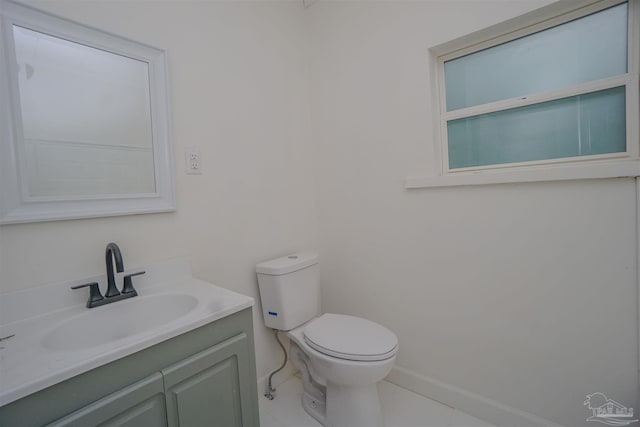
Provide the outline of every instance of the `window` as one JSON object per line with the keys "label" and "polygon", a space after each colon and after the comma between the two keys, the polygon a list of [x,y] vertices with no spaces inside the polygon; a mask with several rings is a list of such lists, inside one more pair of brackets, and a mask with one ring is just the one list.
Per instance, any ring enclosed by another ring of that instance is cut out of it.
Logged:
{"label": "window", "polygon": [[469,36],[433,49],[437,57],[442,174],[451,175],[463,172],[494,171],[498,168],[524,169],[542,165],[638,159],[638,46],[636,9],[639,0],[594,2],[576,10],[563,11],[552,16],[537,14],[537,20],[527,17],[481,32],[483,38]]}

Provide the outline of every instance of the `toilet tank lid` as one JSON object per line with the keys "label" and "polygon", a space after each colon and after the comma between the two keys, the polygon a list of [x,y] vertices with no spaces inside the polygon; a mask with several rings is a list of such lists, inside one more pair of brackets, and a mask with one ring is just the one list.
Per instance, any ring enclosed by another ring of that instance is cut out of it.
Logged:
{"label": "toilet tank lid", "polygon": [[263,262],[256,265],[256,273],[277,276],[293,272],[310,266],[318,263],[318,256],[316,253],[308,252],[298,252],[272,260]]}

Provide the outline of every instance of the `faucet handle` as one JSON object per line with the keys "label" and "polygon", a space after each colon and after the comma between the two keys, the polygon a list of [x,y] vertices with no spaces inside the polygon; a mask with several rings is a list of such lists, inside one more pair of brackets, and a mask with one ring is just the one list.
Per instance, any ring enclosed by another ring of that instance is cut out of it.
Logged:
{"label": "faucet handle", "polygon": [[104,298],[101,293],[97,282],[90,282],[92,283],[81,284],[83,285],[72,286],[71,289],[78,289],[86,287],[90,287],[90,293],[89,298],[86,305],[88,309],[92,307],[99,301],[103,300]]}
{"label": "faucet handle", "polygon": [[134,293],[134,296],[137,295],[137,291],[133,288],[132,279],[130,279],[134,276],[145,274],[145,271],[140,271],[134,273],[128,274],[124,276],[124,282],[122,290],[122,294],[127,294]]}

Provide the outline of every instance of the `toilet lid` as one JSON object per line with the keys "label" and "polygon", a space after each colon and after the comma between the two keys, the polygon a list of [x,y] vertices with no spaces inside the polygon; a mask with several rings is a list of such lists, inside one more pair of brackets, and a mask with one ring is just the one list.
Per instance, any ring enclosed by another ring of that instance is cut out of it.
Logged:
{"label": "toilet lid", "polygon": [[361,361],[371,361],[384,360],[393,356],[397,352],[398,342],[396,335],[388,329],[374,322],[354,316],[335,314],[325,314],[311,322],[304,328],[304,335],[306,343],[315,350],[327,355],[343,359]]}

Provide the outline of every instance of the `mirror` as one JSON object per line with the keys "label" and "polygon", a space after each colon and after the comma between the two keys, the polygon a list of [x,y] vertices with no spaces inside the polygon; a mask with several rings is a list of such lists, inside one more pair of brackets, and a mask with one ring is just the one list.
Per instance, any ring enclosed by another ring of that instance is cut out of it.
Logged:
{"label": "mirror", "polygon": [[2,180],[0,195],[0,223],[26,222],[175,210],[169,130],[165,56],[163,51],[105,33],[11,2],[0,0],[2,19],[3,70],[1,82],[7,97],[0,91],[3,115],[13,126],[2,134],[0,157]]}
{"label": "mirror", "polygon": [[152,143],[148,70],[147,63],[72,42],[14,25],[13,34],[18,73],[24,157],[26,168],[26,186],[29,197],[134,193],[153,193],[155,189]]}
{"label": "mirror", "polygon": [[147,63],[72,42],[14,25],[13,36],[17,64],[24,154],[26,167],[26,186],[29,197],[134,193],[152,193],[156,190],[153,162],[148,69]]}

